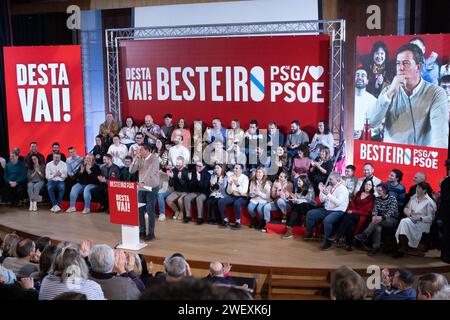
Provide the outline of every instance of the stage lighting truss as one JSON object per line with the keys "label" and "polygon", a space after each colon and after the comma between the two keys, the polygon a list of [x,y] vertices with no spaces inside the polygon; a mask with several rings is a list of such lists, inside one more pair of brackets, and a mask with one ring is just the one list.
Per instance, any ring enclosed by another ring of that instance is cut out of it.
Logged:
{"label": "stage lighting truss", "polygon": [[267,22],[261,23],[225,24],[158,27],[107,29],[105,33],[108,71],[108,91],[109,111],[115,115],[116,120],[120,121],[121,109],[119,73],[119,41],[124,40],[164,39],[175,38],[213,37],[230,36],[296,35],[317,34],[328,34],[330,38],[330,87],[329,91],[330,103],[330,124],[335,140],[335,145],[342,146],[344,135],[344,56],[345,30],[345,20],[316,20],[310,21]]}

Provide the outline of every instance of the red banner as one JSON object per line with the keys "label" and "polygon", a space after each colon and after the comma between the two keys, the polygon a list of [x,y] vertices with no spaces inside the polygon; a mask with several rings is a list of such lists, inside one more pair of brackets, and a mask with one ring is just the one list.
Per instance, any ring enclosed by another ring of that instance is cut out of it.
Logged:
{"label": "red banner", "polygon": [[146,114],[151,114],[156,122],[162,122],[163,114],[172,113],[175,119],[183,116],[190,125],[197,119],[210,123],[215,116],[221,118],[224,126],[229,126],[230,121],[235,118],[240,120],[242,128],[247,129],[250,119],[257,119],[261,128],[265,128],[269,121],[275,121],[286,130],[290,128],[290,121],[299,119],[303,128],[312,136],[320,119],[328,119],[329,51],[329,36],[314,36],[234,37],[124,41],[120,41],[120,73],[122,117],[133,116],[138,123],[142,123]]}
{"label": "red banner", "polygon": [[[354,162],[360,175],[365,162],[373,163],[375,170],[375,175],[385,182],[390,171],[395,168],[400,169],[405,174],[402,183],[408,188],[412,183],[414,174],[420,171],[425,173],[433,188],[437,190],[441,180],[445,175],[445,161],[448,155],[448,148],[450,109],[450,70],[449,66],[450,42],[450,35],[437,35],[357,37],[357,66],[355,70],[354,155]],[[413,46],[408,48],[397,51],[404,45]]]}
{"label": "red banner", "polygon": [[4,51],[9,141],[10,148],[19,147],[23,155],[29,152],[29,142],[36,141],[39,145],[39,151],[44,154],[51,153],[51,147],[54,142],[59,142],[63,153],[67,154],[67,147],[74,146],[80,155],[85,153],[84,117],[83,108],[81,56],[80,46],[76,45],[63,46],[4,47]]}
{"label": "red banner", "polygon": [[108,180],[108,193],[110,213],[110,222],[114,224],[120,224],[132,226],[139,226],[137,191],[137,183],[131,182],[112,180]]}

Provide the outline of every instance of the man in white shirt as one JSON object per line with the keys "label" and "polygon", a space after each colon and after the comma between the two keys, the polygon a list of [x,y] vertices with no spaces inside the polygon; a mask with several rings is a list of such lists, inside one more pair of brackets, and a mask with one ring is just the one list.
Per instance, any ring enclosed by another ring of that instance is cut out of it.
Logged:
{"label": "man in white shirt", "polygon": [[[61,204],[65,189],[65,185],[64,181],[67,177],[67,166],[65,162],[61,161],[61,154],[57,153],[53,155],[53,161],[48,163],[46,166],[46,178],[48,181],[47,187],[52,207],[50,210],[54,213],[61,211]],[[58,193],[56,198],[56,192]]]}
{"label": "man in white shirt", "polygon": [[[366,70],[361,67],[358,67],[355,73],[355,100],[354,123],[354,139],[360,139],[363,131],[366,120],[368,118],[369,114],[375,105],[377,100],[373,95],[366,91],[366,88],[369,82]],[[372,129],[371,132],[375,132]]]}
{"label": "man in white shirt", "polygon": [[319,195],[321,203],[324,203],[324,207],[310,210],[306,216],[306,233],[305,240],[309,240],[312,239],[312,230],[315,225],[321,221],[323,222],[325,234],[325,239],[323,244],[321,247],[322,250],[327,250],[331,248],[332,242],[328,239],[331,237],[333,230],[333,225],[339,221],[347,209],[349,202],[349,193],[347,188],[342,183],[340,174],[337,172],[332,172],[328,179],[328,187],[321,183],[319,185],[320,194]]}
{"label": "man in white shirt", "polygon": [[[372,164],[370,163],[365,163],[364,166],[364,172],[363,170],[364,177],[359,179],[357,185],[356,184],[355,194],[359,191],[364,191],[362,190],[361,190],[363,183],[367,180],[371,180],[374,186],[376,186],[382,182],[380,179],[374,176],[374,168]],[[378,197],[378,194],[376,190],[375,191],[374,195]]]}
{"label": "man in white shirt", "polygon": [[249,181],[248,177],[242,173],[243,168],[242,164],[235,164],[234,166],[233,173],[228,176],[228,185],[226,190],[228,195],[218,201],[218,208],[224,222],[219,227],[226,227],[228,224],[228,219],[226,213],[226,206],[232,203],[235,211],[236,221],[234,227],[235,229],[239,229],[240,225],[241,211],[243,206],[247,206],[248,202],[248,198],[247,197],[248,193]]}
{"label": "man in white shirt", "polygon": [[173,167],[174,165],[175,167],[177,158],[180,156],[184,158],[184,163],[189,165],[190,161],[190,152],[187,148],[182,145],[183,141],[183,137],[180,135],[175,138],[174,143],[175,141],[175,146],[171,147],[168,154],[169,162]]}

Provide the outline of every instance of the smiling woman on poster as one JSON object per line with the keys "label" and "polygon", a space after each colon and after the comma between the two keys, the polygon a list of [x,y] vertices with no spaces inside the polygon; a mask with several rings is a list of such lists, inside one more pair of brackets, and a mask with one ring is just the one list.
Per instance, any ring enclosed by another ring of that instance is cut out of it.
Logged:
{"label": "smiling woman on poster", "polygon": [[419,47],[410,43],[403,46],[397,51],[396,60],[396,75],[390,85],[383,89],[369,117],[370,127],[376,127],[385,121],[384,132],[384,142],[443,148],[447,149],[449,132],[447,99],[444,89],[425,81],[421,77],[421,71],[423,60],[423,54]]}

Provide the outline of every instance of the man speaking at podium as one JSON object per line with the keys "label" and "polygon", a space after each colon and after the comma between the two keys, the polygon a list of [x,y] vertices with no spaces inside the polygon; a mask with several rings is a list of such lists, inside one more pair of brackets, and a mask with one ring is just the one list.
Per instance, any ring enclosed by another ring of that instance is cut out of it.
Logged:
{"label": "man speaking at podium", "polygon": [[[159,156],[156,147],[145,144],[140,147],[139,154],[134,159],[129,169],[132,174],[139,170],[138,185],[139,189],[138,194],[138,202],[146,205],[139,208],[139,225],[140,237],[147,241],[155,239],[154,229],[155,227],[155,208],[160,180],[159,169]],[[147,236],[145,230],[145,210],[148,214],[149,228]]]}

